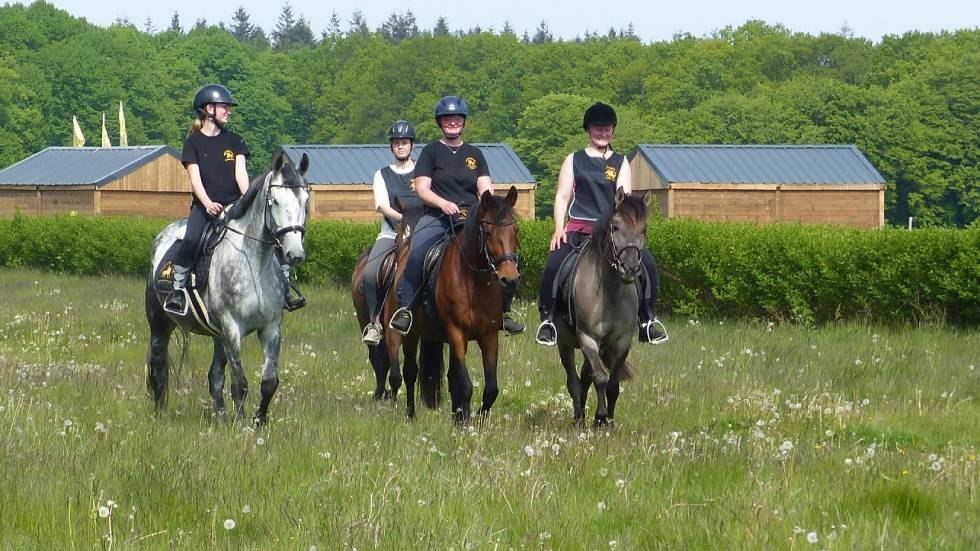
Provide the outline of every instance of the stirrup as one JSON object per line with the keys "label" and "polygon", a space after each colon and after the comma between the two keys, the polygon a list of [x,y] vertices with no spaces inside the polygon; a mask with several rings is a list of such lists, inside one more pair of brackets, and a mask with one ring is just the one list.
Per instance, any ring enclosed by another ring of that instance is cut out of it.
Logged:
{"label": "stirrup", "polygon": [[[290,312],[297,310],[305,306],[307,301],[304,295],[303,295],[295,284],[290,283],[287,288],[284,308]],[[295,297],[291,296],[290,291],[295,292],[296,296]]]}
{"label": "stirrup", "polygon": [[[643,330],[645,334],[645,342],[654,345],[663,344],[669,340],[669,336],[667,333],[665,325],[655,317],[653,320],[647,322],[641,326],[641,330]],[[653,338],[653,332],[658,326],[663,334],[662,337]]]}
{"label": "stirrup", "polygon": [[[185,287],[178,288],[173,288],[169,294],[163,304],[164,311],[171,314],[179,316],[186,316],[188,312],[190,300],[189,294]],[[184,298],[183,307],[180,311],[172,308],[167,308],[174,293],[182,293]]]}
{"label": "stirrup", "polygon": [[[557,343],[558,333],[557,328],[550,319],[543,320],[536,330],[535,337],[535,342],[542,345],[549,346],[555,346]],[[554,340],[552,341],[542,340],[539,336],[543,328],[549,328],[554,336]]]}
{"label": "stirrup", "polygon": [[[403,336],[407,335],[410,330],[413,323],[413,317],[411,311],[406,307],[401,307],[395,311],[388,325],[390,329]],[[407,318],[408,324],[404,329],[396,325],[396,321]]]}

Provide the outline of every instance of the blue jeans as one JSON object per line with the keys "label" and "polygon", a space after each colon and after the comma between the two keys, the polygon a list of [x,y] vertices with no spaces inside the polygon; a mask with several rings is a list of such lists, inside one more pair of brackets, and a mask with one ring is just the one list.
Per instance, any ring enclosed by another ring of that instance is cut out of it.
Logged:
{"label": "blue jeans", "polygon": [[429,249],[442,238],[450,226],[451,221],[449,216],[443,215],[441,212],[427,209],[417,223],[410,239],[408,259],[401,279],[398,286],[398,293],[397,297],[399,306],[408,308],[412,306],[422,282],[424,267],[424,260]]}

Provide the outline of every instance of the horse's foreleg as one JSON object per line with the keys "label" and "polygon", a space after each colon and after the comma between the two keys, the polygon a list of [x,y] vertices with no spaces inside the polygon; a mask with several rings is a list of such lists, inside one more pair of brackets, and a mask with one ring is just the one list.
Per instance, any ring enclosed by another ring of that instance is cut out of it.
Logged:
{"label": "horse's foreleg", "polygon": [[458,331],[454,331],[449,335],[450,357],[448,379],[454,421],[458,423],[465,421],[470,417],[470,404],[473,390],[473,386],[465,364],[465,358],[467,347],[466,338]]}
{"label": "horse's foreleg", "polygon": [[376,380],[376,387],[373,396],[374,400],[379,401],[385,397],[386,391],[385,387],[389,364],[386,350],[380,346],[368,346],[368,356],[374,372]]}
{"label": "horse's foreleg", "polygon": [[483,335],[483,338],[478,342],[481,350],[484,372],[484,379],[483,401],[479,414],[484,415],[488,413],[498,396],[499,390],[497,376],[498,350],[498,332],[496,329]]}
{"label": "horse's foreleg", "polygon": [[241,335],[237,327],[230,323],[225,323],[223,341],[228,362],[231,368],[232,383],[231,388],[231,395],[235,410],[236,416],[239,420],[244,421],[244,402],[247,395],[247,382],[241,360]]}
{"label": "horse's foreleg", "polygon": [[279,385],[278,366],[281,344],[280,323],[273,323],[272,325],[260,330],[258,335],[263,348],[264,356],[263,374],[260,388],[261,392],[260,404],[257,409],[253,420],[256,425],[264,425],[267,420],[268,409],[272,399]]}
{"label": "horse's foreleg", "polygon": [[[399,352],[402,346],[403,337],[397,333],[391,330],[387,330],[385,334],[385,338],[383,342],[386,346],[387,362],[389,373],[389,381],[394,383],[395,374],[398,374],[396,379],[400,387],[401,379]],[[390,392],[390,396],[393,401],[396,397],[398,388],[393,386]]]}
{"label": "horse's foreleg", "polygon": [[154,400],[155,408],[159,411],[165,407],[167,399],[169,368],[169,342],[175,326],[166,316],[159,304],[152,287],[148,285],[146,293],[146,315],[150,331],[150,340],[148,348],[146,363],[146,383],[147,391]]}
{"label": "horse's foreleg", "polygon": [[[596,424],[605,424],[608,415],[606,389],[609,378],[609,374],[599,353],[599,348],[598,344],[594,339],[587,335],[580,333],[580,340],[582,352],[585,357],[590,368],[592,381],[596,389],[597,397],[597,408],[595,414],[595,420]],[[584,374],[585,368],[582,369]]]}
{"label": "horse's foreleg", "polygon": [[[616,354],[608,358],[607,365],[611,366],[611,375],[608,383],[606,387],[606,392],[608,412],[608,419],[611,423],[615,416],[615,412],[616,404],[620,394],[620,377],[625,367],[625,363],[629,348],[627,343],[626,351],[621,353]],[[629,336],[633,336],[630,332]]]}
{"label": "horse's foreleg", "polygon": [[577,373],[575,362],[575,348],[559,344],[559,357],[562,365],[566,373],[566,386],[573,403],[573,417],[576,425],[580,425],[584,423],[584,400],[582,396],[582,383]]}
{"label": "horse's foreleg", "polygon": [[215,415],[223,418],[225,415],[225,406],[223,393],[225,381],[225,368],[227,364],[227,357],[222,340],[219,338],[213,338],[213,353],[211,365],[208,374],[209,390],[213,400],[213,404]]}
{"label": "horse's foreleg", "polygon": [[420,388],[423,402],[429,409],[436,409],[441,399],[441,386],[443,370],[443,344],[437,342],[422,340],[420,346]]}
{"label": "horse's foreleg", "polygon": [[406,395],[407,417],[414,418],[415,414],[415,384],[417,380],[419,371],[419,367],[416,359],[419,341],[418,337],[411,335],[404,337],[402,348],[404,359],[404,379],[406,391]]}

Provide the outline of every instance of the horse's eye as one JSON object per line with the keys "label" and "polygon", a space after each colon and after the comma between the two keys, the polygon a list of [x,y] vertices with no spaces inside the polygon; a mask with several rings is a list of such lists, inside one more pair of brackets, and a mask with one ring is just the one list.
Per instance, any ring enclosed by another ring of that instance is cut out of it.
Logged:
{"label": "horse's eye", "polygon": [[611,231],[616,232],[620,231],[619,230],[619,228],[618,224],[611,224]]}

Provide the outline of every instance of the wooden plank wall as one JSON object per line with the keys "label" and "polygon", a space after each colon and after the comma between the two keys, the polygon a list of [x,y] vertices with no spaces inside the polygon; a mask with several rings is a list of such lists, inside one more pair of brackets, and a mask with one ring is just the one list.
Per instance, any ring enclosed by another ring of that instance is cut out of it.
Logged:
{"label": "wooden plank wall", "polygon": [[102,189],[107,191],[170,192],[191,192],[191,187],[189,178],[185,169],[178,159],[168,154],[164,154],[134,171],[105,185]]}
{"label": "wooden plank wall", "polygon": [[40,198],[40,215],[49,215],[70,212],[76,212],[80,214],[92,215],[97,214],[93,189],[77,190],[64,189],[48,190],[39,190]]}
{"label": "wooden plank wall", "polygon": [[722,189],[716,184],[715,189],[686,186],[673,190],[673,209],[672,216],[693,218],[710,221],[730,221],[767,223],[778,222],[798,222],[806,224],[839,224],[867,228],[881,228],[884,224],[881,203],[884,189],[830,189],[826,186],[808,189],[776,187],[765,189],[754,185],[752,189]]}
{"label": "wooden plank wall", "polygon": [[[341,185],[311,185],[310,213],[311,219],[343,219],[361,222],[372,222],[378,220],[380,215],[375,211],[373,189],[369,184],[345,184]],[[518,197],[515,209],[522,219],[534,219],[534,184],[529,184],[514,185],[518,188]],[[508,192],[510,185],[495,186],[495,194],[503,196]]]}
{"label": "wooden plank wall", "polygon": [[28,189],[9,189],[11,188],[0,189],[0,216],[7,217],[12,216],[19,211],[26,215],[37,215],[39,212],[39,195],[33,186]]}
{"label": "wooden plank wall", "polygon": [[172,219],[187,217],[192,198],[191,192],[168,192],[103,190],[99,192],[100,214],[124,216],[139,215]]}

